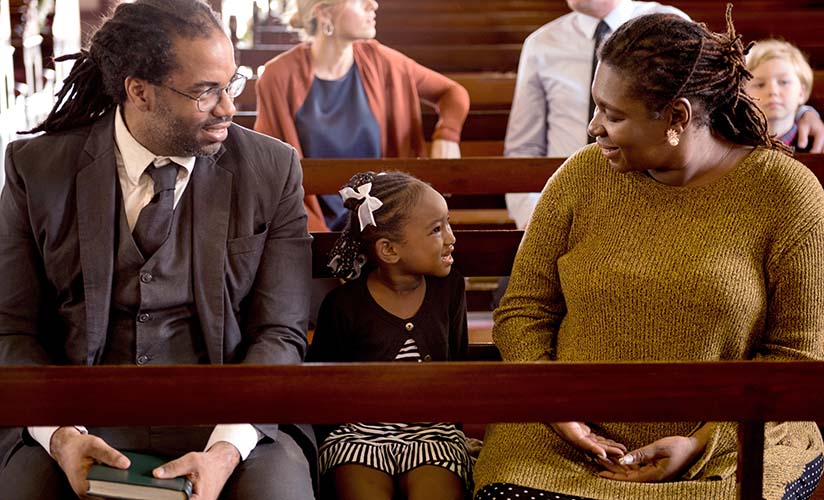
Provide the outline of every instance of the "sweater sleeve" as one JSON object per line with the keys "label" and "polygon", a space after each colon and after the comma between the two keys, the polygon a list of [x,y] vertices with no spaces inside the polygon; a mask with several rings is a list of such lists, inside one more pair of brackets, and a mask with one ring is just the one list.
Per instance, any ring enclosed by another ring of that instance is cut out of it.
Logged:
{"label": "sweater sleeve", "polygon": [[387,47],[381,46],[381,49],[390,52],[391,59],[398,59],[404,65],[414,84],[421,100],[434,106],[438,114],[439,118],[432,135],[433,140],[440,139],[459,143],[462,128],[469,110],[470,102],[468,91],[461,85],[437,72],[423,66],[402,54]]}
{"label": "sweater sleeve", "polygon": [[576,188],[570,184],[567,170],[576,168],[577,155],[571,158],[550,178],[541,195],[515,259],[508,287],[499,307],[494,312],[493,339],[505,361],[535,361],[547,353],[554,359],[554,348],[559,326],[566,312],[566,308],[559,277],[557,261],[567,250],[569,233],[572,221],[572,210],[568,197]]}
{"label": "sweater sleeve", "polygon": [[765,334],[755,347],[755,360],[824,360],[824,286],[824,268],[821,264],[824,260],[824,219],[819,219],[799,239],[768,264],[768,306]]}
{"label": "sweater sleeve", "polygon": [[[765,332],[761,338],[756,340],[752,357],[757,360],[820,360],[824,358],[824,291],[821,285],[824,281],[824,266],[820,266],[824,258],[824,219],[818,219],[799,232],[795,226],[790,232],[792,239],[779,253],[768,260],[768,300]],[[728,422],[706,423],[714,428],[703,454],[684,475],[687,480],[702,477],[724,477],[734,472],[737,459],[737,424]],[[765,447],[793,437],[793,427],[800,423],[780,422],[768,422],[765,427],[766,437]]]}

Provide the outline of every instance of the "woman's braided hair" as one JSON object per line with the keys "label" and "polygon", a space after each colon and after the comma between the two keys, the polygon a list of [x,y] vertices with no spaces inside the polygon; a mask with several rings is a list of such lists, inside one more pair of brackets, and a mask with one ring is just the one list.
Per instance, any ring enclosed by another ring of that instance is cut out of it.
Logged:
{"label": "woman's braided hair", "polygon": [[383,205],[372,213],[376,224],[367,226],[361,231],[358,215],[358,209],[363,199],[348,198],[343,205],[349,210],[346,227],[330,252],[329,266],[336,277],[348,280],[357,278],[365,266],[374,263],[374,245],[379,239],[384,238],[398,242],[403,242],[403,233],[411,211],[420,199],[423,192],[428,185],[422,181],[406,173],[392,171],[380,173],[367,172],[354,175],[349,181],[346,186],[356,190],[364,184],[371,183],[370,195],[380,200]]}
{"label": "woman's braided hair", "polygon": [[190,39],[209,36],[222,29],[219,19],[209,5],[200,0],[138,0],[133,3],[120,3],[113,14],[93,35],[88,48],[77,53],[58,57],[55,61],[77,60],[57,96],[56,103],[44,121],[25,133],[58,132],[89,124],[105,113],[126,100],[124,82],[127,77],[135,77],[160,85],[177,66],[175,55],[172,51],[173,39],[179,37]]}
{"label": "woman's braided hair", "polygon": [[726,17],[727,33],[713,33],[702,23],[696,23],[671,14],[656,14],[641,16],[627,22],[605,41],[600,50],[600,62],[609,65],[627,77],[631,94],[643,102],[654,117],[660,116],[660,112],[676,99],[687,98],[696,110],[694,115],[697,126],[709,126],[713,132],[734,143],[752,146],[765,146],[786,151],[786,147],[769,135],[766,118],[744,89],[745,82],[753,77],[746,67],[746,55],[751,44],[745,47],[732,23],[732,4],[727,4]]}

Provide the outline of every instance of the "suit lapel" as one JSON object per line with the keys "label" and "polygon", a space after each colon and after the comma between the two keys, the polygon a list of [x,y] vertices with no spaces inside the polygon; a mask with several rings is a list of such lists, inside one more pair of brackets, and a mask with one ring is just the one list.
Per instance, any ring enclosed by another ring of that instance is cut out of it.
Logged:
{"label": "suit lapel", "polygon": [[105,343],[108,327],[112,285],[114,254],[114,229],[116,222],[116,184],[117,180],[113,120],[114,116],[110,113],[93,126],[84,150],[91,161],[79,171],[76,178],[77,200],[77,217],[80,257],[85,294],[87,350],[87,364],[94,364]]}
{"label": "suit lapel", "polygon": [[192,258],[194,297],[211,364],[219,364],[223,363],[225,314],[224,305],[224,274],[226,247],[231,207],[232,174],[216,163],[221,153],[212,157],[198,158],[193,173],[191,181],[193,208],[193,233]]}

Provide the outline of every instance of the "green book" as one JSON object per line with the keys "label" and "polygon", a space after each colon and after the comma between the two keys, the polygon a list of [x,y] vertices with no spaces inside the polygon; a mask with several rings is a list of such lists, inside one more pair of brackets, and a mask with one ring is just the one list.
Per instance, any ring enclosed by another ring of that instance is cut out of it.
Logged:
{"label": "green book", "polygon": [[188,500],[192,492],[192,483],[184,477],[169,479],[157,479],[152,476],[152,471],[169,460],[157,456],[132,452],[121,452],[131,460],[130,469],[123,470],[100,464],[93,465],[88,474],[88,480],[90,484],[89,495],[111,499],[138,500]]}

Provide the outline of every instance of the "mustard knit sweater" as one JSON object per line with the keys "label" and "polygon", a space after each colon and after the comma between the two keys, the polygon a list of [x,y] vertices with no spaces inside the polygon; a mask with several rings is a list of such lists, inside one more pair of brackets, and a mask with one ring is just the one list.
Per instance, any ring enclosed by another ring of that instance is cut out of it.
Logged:
{"label": "mustard knit sweater", "polygon": [[[547,352],[557,361],[604,361],[787,360],[824,359],[824,190],[805,166],[778,152],[756,149],[723,178],[699,188],[663,185],[642,172],[616,173],[593,144],[575,154],[548,180],[516,258],[509,288],[495,315],[494,340],[506,361],[534,361]],[[495,482],[508,482],[549,491],[603,500],[663,499],[684,500],[733,499],[735,494],[736,426],[730,423],[708,423],[714,431],[703,455],[675,482],[640,484],[598,478],[598,469],[544,424],[498,424],[489,426],[475,472],[476,489]],[[765,447],[765,499],[781,499],[786,485],[800,477],[806,464],[823,454],[824,444],[813,422],[768,424]],[[596,430],[634,449],[666,436],[691,434],[702,422],[675,423],[595,423]],[[602,383],[621,389],[620,373]]]}

